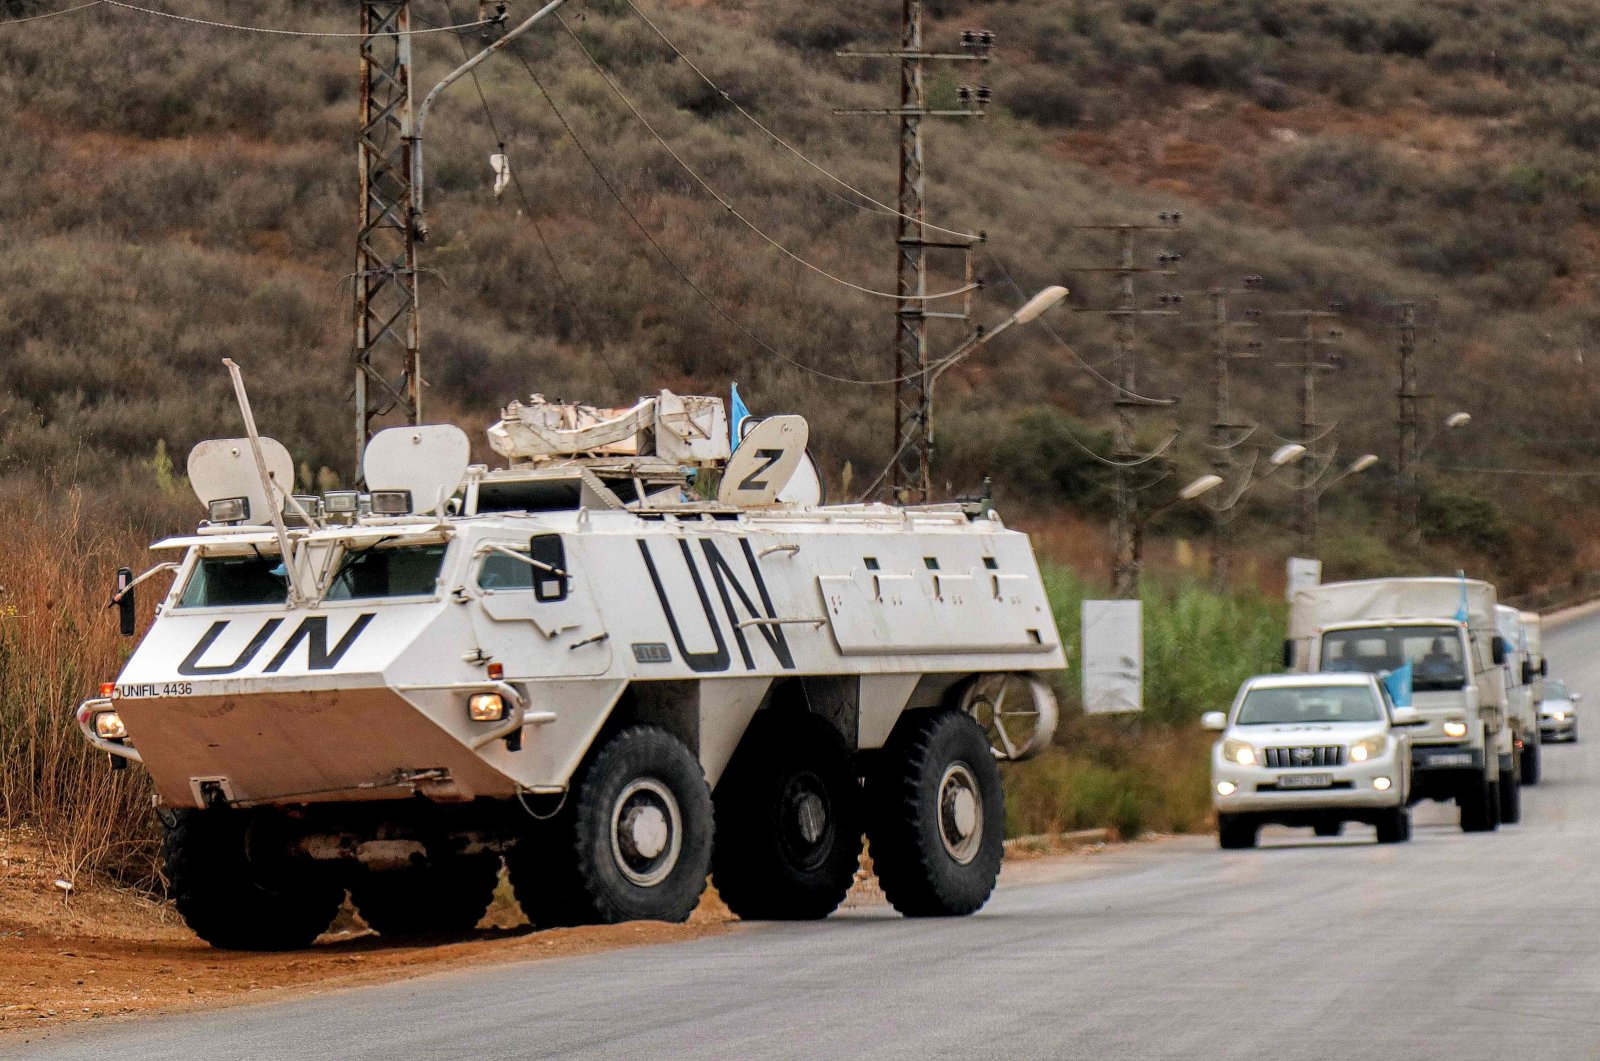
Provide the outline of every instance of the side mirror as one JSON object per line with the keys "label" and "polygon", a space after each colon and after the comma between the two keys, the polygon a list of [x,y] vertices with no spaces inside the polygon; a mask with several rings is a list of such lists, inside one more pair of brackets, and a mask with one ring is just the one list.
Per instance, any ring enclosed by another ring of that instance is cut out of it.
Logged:
{"label": "side mirror", "polygon": [[1283,667],[1287,670],[1293,669],[1295,661],[1295,642],[1291,639],[1285,639],[1283,643],[1282,656]]}
{"label": "side mirror", "polygon": [[1426,724],[1426,720],[1422,718],[1418,710],[1413,707],[1396,707],[1392,709],[1391,722],[1392,727],[1405,727],[1420,726]]}
{"label": "side mirror", "polygon": [[1504,638],[1498,634],[1493,636],[1491,644],[1491,651],[1492,661],[1495,666],[1500,666],[1504,665],[1506,658],[1506,643]]}
{"label": "side mirror", "polygon": [[1203,729],[1220,732],[1226,729],[1226,712],[1211,711],[1203,714],[1200,721]]}
{"label": "side mirror", "polygon": [[1525,659],[1522,664],[1521,673],[1521,684],[1531,684],[1537,674],[1531,661]]}
{"label": "side mirror", "polygon": [[1575,703],[1583,699],[1583,694],[1579,693],[1571,693],[1568,698]]}
{"label": "side mirror", "polygon": [[119,622],[120,634],[125,637],[131,637],[135,634],[137,621],[136,594],[133,584],[133,572],[129,567],[118,568],[116,575],[116,591],[115,598],[119,611]]}

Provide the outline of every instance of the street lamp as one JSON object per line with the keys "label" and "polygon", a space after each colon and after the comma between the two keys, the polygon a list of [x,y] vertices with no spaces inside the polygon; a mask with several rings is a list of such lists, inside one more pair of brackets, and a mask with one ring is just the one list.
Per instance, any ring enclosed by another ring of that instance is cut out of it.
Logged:
{"label": "street lamp", "polygon": [[1424,451],[1442,434],[1468,426],[1474,418],[1468,411],[1456,411],[1448,416],[1426,438],[1416,445],[1409,457],[1402,451],[1403,464],[1397,469],[1397,508],[1405,541],[1412,545],[1418,544],[1421,536],[1419,468]]}
{"label": "street lamp", "polygon": [[1258,477],[1254,475],[1256,458],[1253,454],[1242,478],[1233,493],[1220,503],[1211,505],[1214,514],[1210,564],[1213,584],[1219,593],[1225,591],[1229,580],[1231,564],[1234,510],[1248,492],[1268,479],[1281,469],[1296,463],[1305,457],[1308,451],[1305,445],[1298,443],[1286,443],[1276,448],[1267,457],[1268,469]]}
{"label": "street lamp", "polygon": [[1129,539],[1131,564],[1117,567],[1113,595],[1118,599],[1134,598],[1138,596],[1139,575],[1142,569],[1142,550],[1145,527],[1151,520],[1180,503],[1196,500],[1224,483],[1223,477],[1213,473],[1204,475],[1190,482],[1180,489],[1173,498],[1138,517],[1132,522]]}
{"label": "street lamp", "polygon": [[1327,467],[1303,489],[1309,490],[1309,511],[1312,517],[1302,529],[1301,548],[1302,555],[1309,555],[1316,545],[1317,519],[1321,497],[1329,489],[1343,480],[1372,468],[1379,462],[1379,456],[1369,453],[1356,458],[1342,471],[1325,481],[1321,478],[1327,473]]}

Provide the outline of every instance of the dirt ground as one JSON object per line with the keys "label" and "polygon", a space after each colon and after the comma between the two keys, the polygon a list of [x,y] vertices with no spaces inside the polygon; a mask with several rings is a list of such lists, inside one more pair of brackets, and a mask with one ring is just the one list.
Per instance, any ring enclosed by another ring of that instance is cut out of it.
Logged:
{"label": "dirt ground", "polygon": [[[10,1038],[49,1026],[156,1010],[266,1000],[277,994],[399,979],[454,966],[573,956],[624,947],[687,940],[730,930],[736,919],[711,891],[687,924],[638,923],[533,932],[503,884],[492,907],[472,938],[422,945],[389,943],[367,929],[348,908],[310,950],[278,954],[256,954],[214,950],[190,934],[172,908],[139,891],[92,883],[65,892],[43,853],[24,835],[0,833],[0,1037]],[[1050,861],[1071,850],[1096,851],[1095,836],[1009,844],[1007,876],[1033,876],[1041,860]],[[884,901],[875,879],[863,871],[845,905],[873,905]]]}

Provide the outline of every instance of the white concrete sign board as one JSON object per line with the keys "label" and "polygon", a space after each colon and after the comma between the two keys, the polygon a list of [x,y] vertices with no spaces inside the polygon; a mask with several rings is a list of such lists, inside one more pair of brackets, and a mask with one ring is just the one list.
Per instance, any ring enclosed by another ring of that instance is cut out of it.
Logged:
{"label": "white concrete sign board", "polygon": [[1290,557],[1287,562],[1286,599],[1293,601],[1296,594],[1302,590],[1312,588],[1321,584],[1322,562],[1317,559]]}
{"label": "white concrete sign board", "polygon": [[1082,605],[1082,691],[1084,711],[1093,714],[1142,711],[1142,603],[1137,600],[1085,600]]}

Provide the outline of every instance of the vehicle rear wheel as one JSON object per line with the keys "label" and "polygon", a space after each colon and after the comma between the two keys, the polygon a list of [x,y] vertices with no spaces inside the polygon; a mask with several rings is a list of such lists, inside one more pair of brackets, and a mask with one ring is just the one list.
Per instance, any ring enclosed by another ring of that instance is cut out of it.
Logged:
{"label": "vehicle rear wheel", "polygon": [[1517,824],[1521,817],[1521,786],[1517,770],[1512,770],[1502,770],[1498,782],[1498,802],[1501,822],[1505,824]]}
{"label": "vehicle rear wheel", "polygon": [[267,873],[250,858],[251,819],[240,810],[180,810],[163,815],[162,854],[171,897],[185,922],[199,937],[217,948],[253,951],[281,951],[306,948],[328,927],[343,900],[343,890],[330,878],[314,874]]}
{"label": "vehicle rear wheel", "polygon": [[1219,846],[1224,849],[1232,850],[1253,848],[1257,846],[1259,831],[1259,823],[1249,817],[1242,815],[1218,813],[1218,826]]}
{"label": "vehicle rear wheel", "polygon": [[895,729],[867,786],[868,832],[875,869],[888,901],[904,916],[957,916],[974,913],[986,903],[997,880],[1003,851],[1004,807],[999,770],[984,731],[970,716],[954,710],[906,715]]}
{"label": "vehicle rear wheel", "polygon": [[1485,773],[1480,772],[1464,783],[1456,797],[1460,816],[1460,827],[1463,832],[1476,832],[1493,831],[1498,825],[1498,801],[1496,787],[1487,777]]}
{"label": "vehicle rear wheel", "polygon": [[618,731],[577,773],[567,807],[534,833],[536,841],[516,856],[512,881],[525,914],[538,927],[648,920],[683,922],[693,912],[706,885],[712,845],[713,813],[709,789],[697,759],[680,740],[658,726],[638,725]]}
{"label": "vehicle rear wheel", "polygon": [[364,873],[350,884],[351,899],[364,921],[379,934],[388,937],[463,935],[473,930],[486,912],[497,884],[499,860],[490,854],[440,861],[425,867],[378,873]]}
{"label": "vehicle rear wheel", "polygon": [[827,917],[843,900],[859,867],[863,832],[861,787],[843,740],[829,723],[814,715],[766,713],[757,716],[715,793],[716,834],[712,858],[712,879],[722,900],[742,919],[807,920]]}
{"label": "vehicle rear wheel", "polygon": [[1329,838],[1337,837],[1341,834],[1344,823],[1340,821],[1327,821],[1318,823],[1313,826],[1314,834],[1319,837]]}
{"label": "vehicle rear wheel", "polygon": [[1521,778],[1522,784],[1530,786],[1539,784],[1542,773],[1542,738],[1536,736],[1524,745],[1521,758]]}
{"label": "vehicle rear wheel", "polygon": [[1402,805],[1392,809],[1376,822],[1377,844],[1391,844],[1407,842],[1411,839],[1411,815],[1408,807]]}

